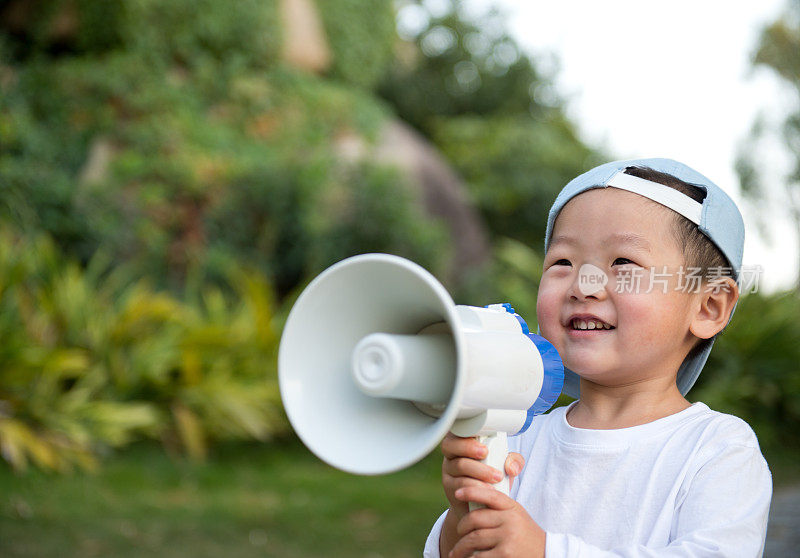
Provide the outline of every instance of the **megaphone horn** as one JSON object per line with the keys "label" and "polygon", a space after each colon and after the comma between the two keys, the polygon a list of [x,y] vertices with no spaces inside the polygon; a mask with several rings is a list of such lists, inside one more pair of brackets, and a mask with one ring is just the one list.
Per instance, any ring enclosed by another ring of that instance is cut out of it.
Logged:
{"label": "megaphone horn", "polygon": [[408,260],[388,254],[366,254],[342,260],[315,278],[301,294],[290,313],[282,335],[279,352],[279,384],[287,416],[299,437],[316,455],[334,467],[356,474],[380,474],[396,471],[414,463],[434,449],[450,429],[459,436],[491,436],[489,461],[505,460],[505,434],[517,434],[528,428],[533,416],[549,409],[560,393],[563,382],[563,366],[553,346],[542,337],[530,333],[524,320],[507,304],[486,307],[456,306],[444,287],[428,271]]}

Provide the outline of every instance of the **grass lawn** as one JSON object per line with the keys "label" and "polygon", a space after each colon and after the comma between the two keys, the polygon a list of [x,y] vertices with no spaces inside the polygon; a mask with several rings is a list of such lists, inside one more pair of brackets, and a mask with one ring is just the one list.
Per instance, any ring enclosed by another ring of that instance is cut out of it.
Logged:
{"label": "grass lawn", "polygon": [[349,557],[394,558],[419,556],[430,526],[447,505],[440,486],[441,455],[436,452],[409,470],[381,477],[359,477],[337,471],[317,460],[297,443],[237,447],[219,451],[206,465],[171,460],[156,446],[137,447],[107,461],[98,474],[80,473],[62,476],[33,471],[17,476],[0,462],[0,557],[121,557],[144,556],[171,557]]}
{"label": "grass lawn", "polygon": [[[60,476],[33,470],[16,476],[0,461],[0,557],[185,557],[336,557],[393,558],[419,556],[430,526],[446,505],[439,482],[441,457],[438,451],[407,471],[380,477],[359,477],[339,472],[319,461],[296,441],[281,444],[235,446],[219,450],[206,465],[169,459],[158,446],[139,446],[109,458],[99,472]],[[800,482],[795,453],[766,452],[777,487]]]}

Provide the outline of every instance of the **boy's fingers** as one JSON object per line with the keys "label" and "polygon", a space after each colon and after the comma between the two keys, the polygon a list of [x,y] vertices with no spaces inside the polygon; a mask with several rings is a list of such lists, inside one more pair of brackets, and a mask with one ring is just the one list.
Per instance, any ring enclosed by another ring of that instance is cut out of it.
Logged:
{"label": "boy's fingers", "polygon": [[472,486],[465,486],[456,490],[454,495],[459,501],[481,504],[489,508],[496,510],[504,510],[512,508],[517,503],[508,496],[502,493],[491,486],[484,484]]}
{"label": "boy's fingers", "polygon": [[443,464],[443,472],[454,477],[469,477],[489,483],[495,483],[502,479],[502,475],[500,471],[492,467],[474,459],[466,458],[455,458],[457,459],[445,460]]}
{"label": "boy's fingers", "polygon": [[467,558],[473,555],[477,551],[492,549],[500,543],[500,534],[499,529],[482,529],[472,531],[458,541],[447,558]]}
{"label": "boy's fingers", "polygon": [[514,452],[509,453],[505,463],[505,471],[508,476],[509,482],[509,491],[512,487],[515,479],[523,469],[525,461],[521,454]]}
{"label": "boy's fingers", "polygon": [[524,466],[525,461],[522,455],[518,453],[514,452],[510,452],[505,462],[505,471],[508,476],[516,477],[522,470]]}
{"label": "boy's fingers", "polygon": [[448,489],[453,493],[460,488],[477,485],[486,484],[481,481],[467,477],[455,477],[451,479],[450,478],[450,482],[445,481],[445,487],[446,493]]}
{"label": "boy's fingers", "polygon": [[441,447],[445,458],[450,459],[461,457],[467,457],[480,460],[486,457],[488,450],[485,445],[481,444],[474,438],[466,438],[458,437],[451,433],[448,433],[442,442]]}
{"label": "boy's fingers", "polygon": [[472,511],[462,518],[457,525],[457,532],[461,538],[474,530],[483,529],[489,529],[501,526],[502,522],[502,516],[496,512],[498,511],[487,508],[483,508]]}

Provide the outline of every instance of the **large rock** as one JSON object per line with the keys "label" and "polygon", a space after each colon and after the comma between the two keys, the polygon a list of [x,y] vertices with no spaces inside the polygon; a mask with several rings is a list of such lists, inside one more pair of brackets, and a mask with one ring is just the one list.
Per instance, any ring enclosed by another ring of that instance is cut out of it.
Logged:
{"label": "large rock", "polygon": [[376,146],[367,146],[365,142],[356,136],[351,135],[341,136],[337,141],[337,151],[342,158],[349,161],[356,161],[368,158],[397,167],[409,178],[408,185],[415,188],[427,214],[444,222],[450,234],[453,248],[453,256],[447,271],[446,281],[456,283],[467,273],[485,264],[490,259],[490,246],[487,230],[481,217],[470,201],[463,181],[430,142],[410,126],[399,120],[390,120],[384,125]]}

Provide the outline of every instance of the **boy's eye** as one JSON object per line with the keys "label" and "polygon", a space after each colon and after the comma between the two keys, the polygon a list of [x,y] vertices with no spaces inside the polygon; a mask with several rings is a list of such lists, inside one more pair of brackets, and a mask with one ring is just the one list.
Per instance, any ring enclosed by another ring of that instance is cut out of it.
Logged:
{"label": "boy's eye", "polygon": [[567,266],[571,265],[571,262],[569,260],[565,259],[562,258],[554,262],[552,265],[567,265]]}
{"label": "boy's eye", "polygon": [[619,265],[631,264],[635,263],[631,260],[627,258],[621,257],[617,257],[612,264],[613,265]]}

